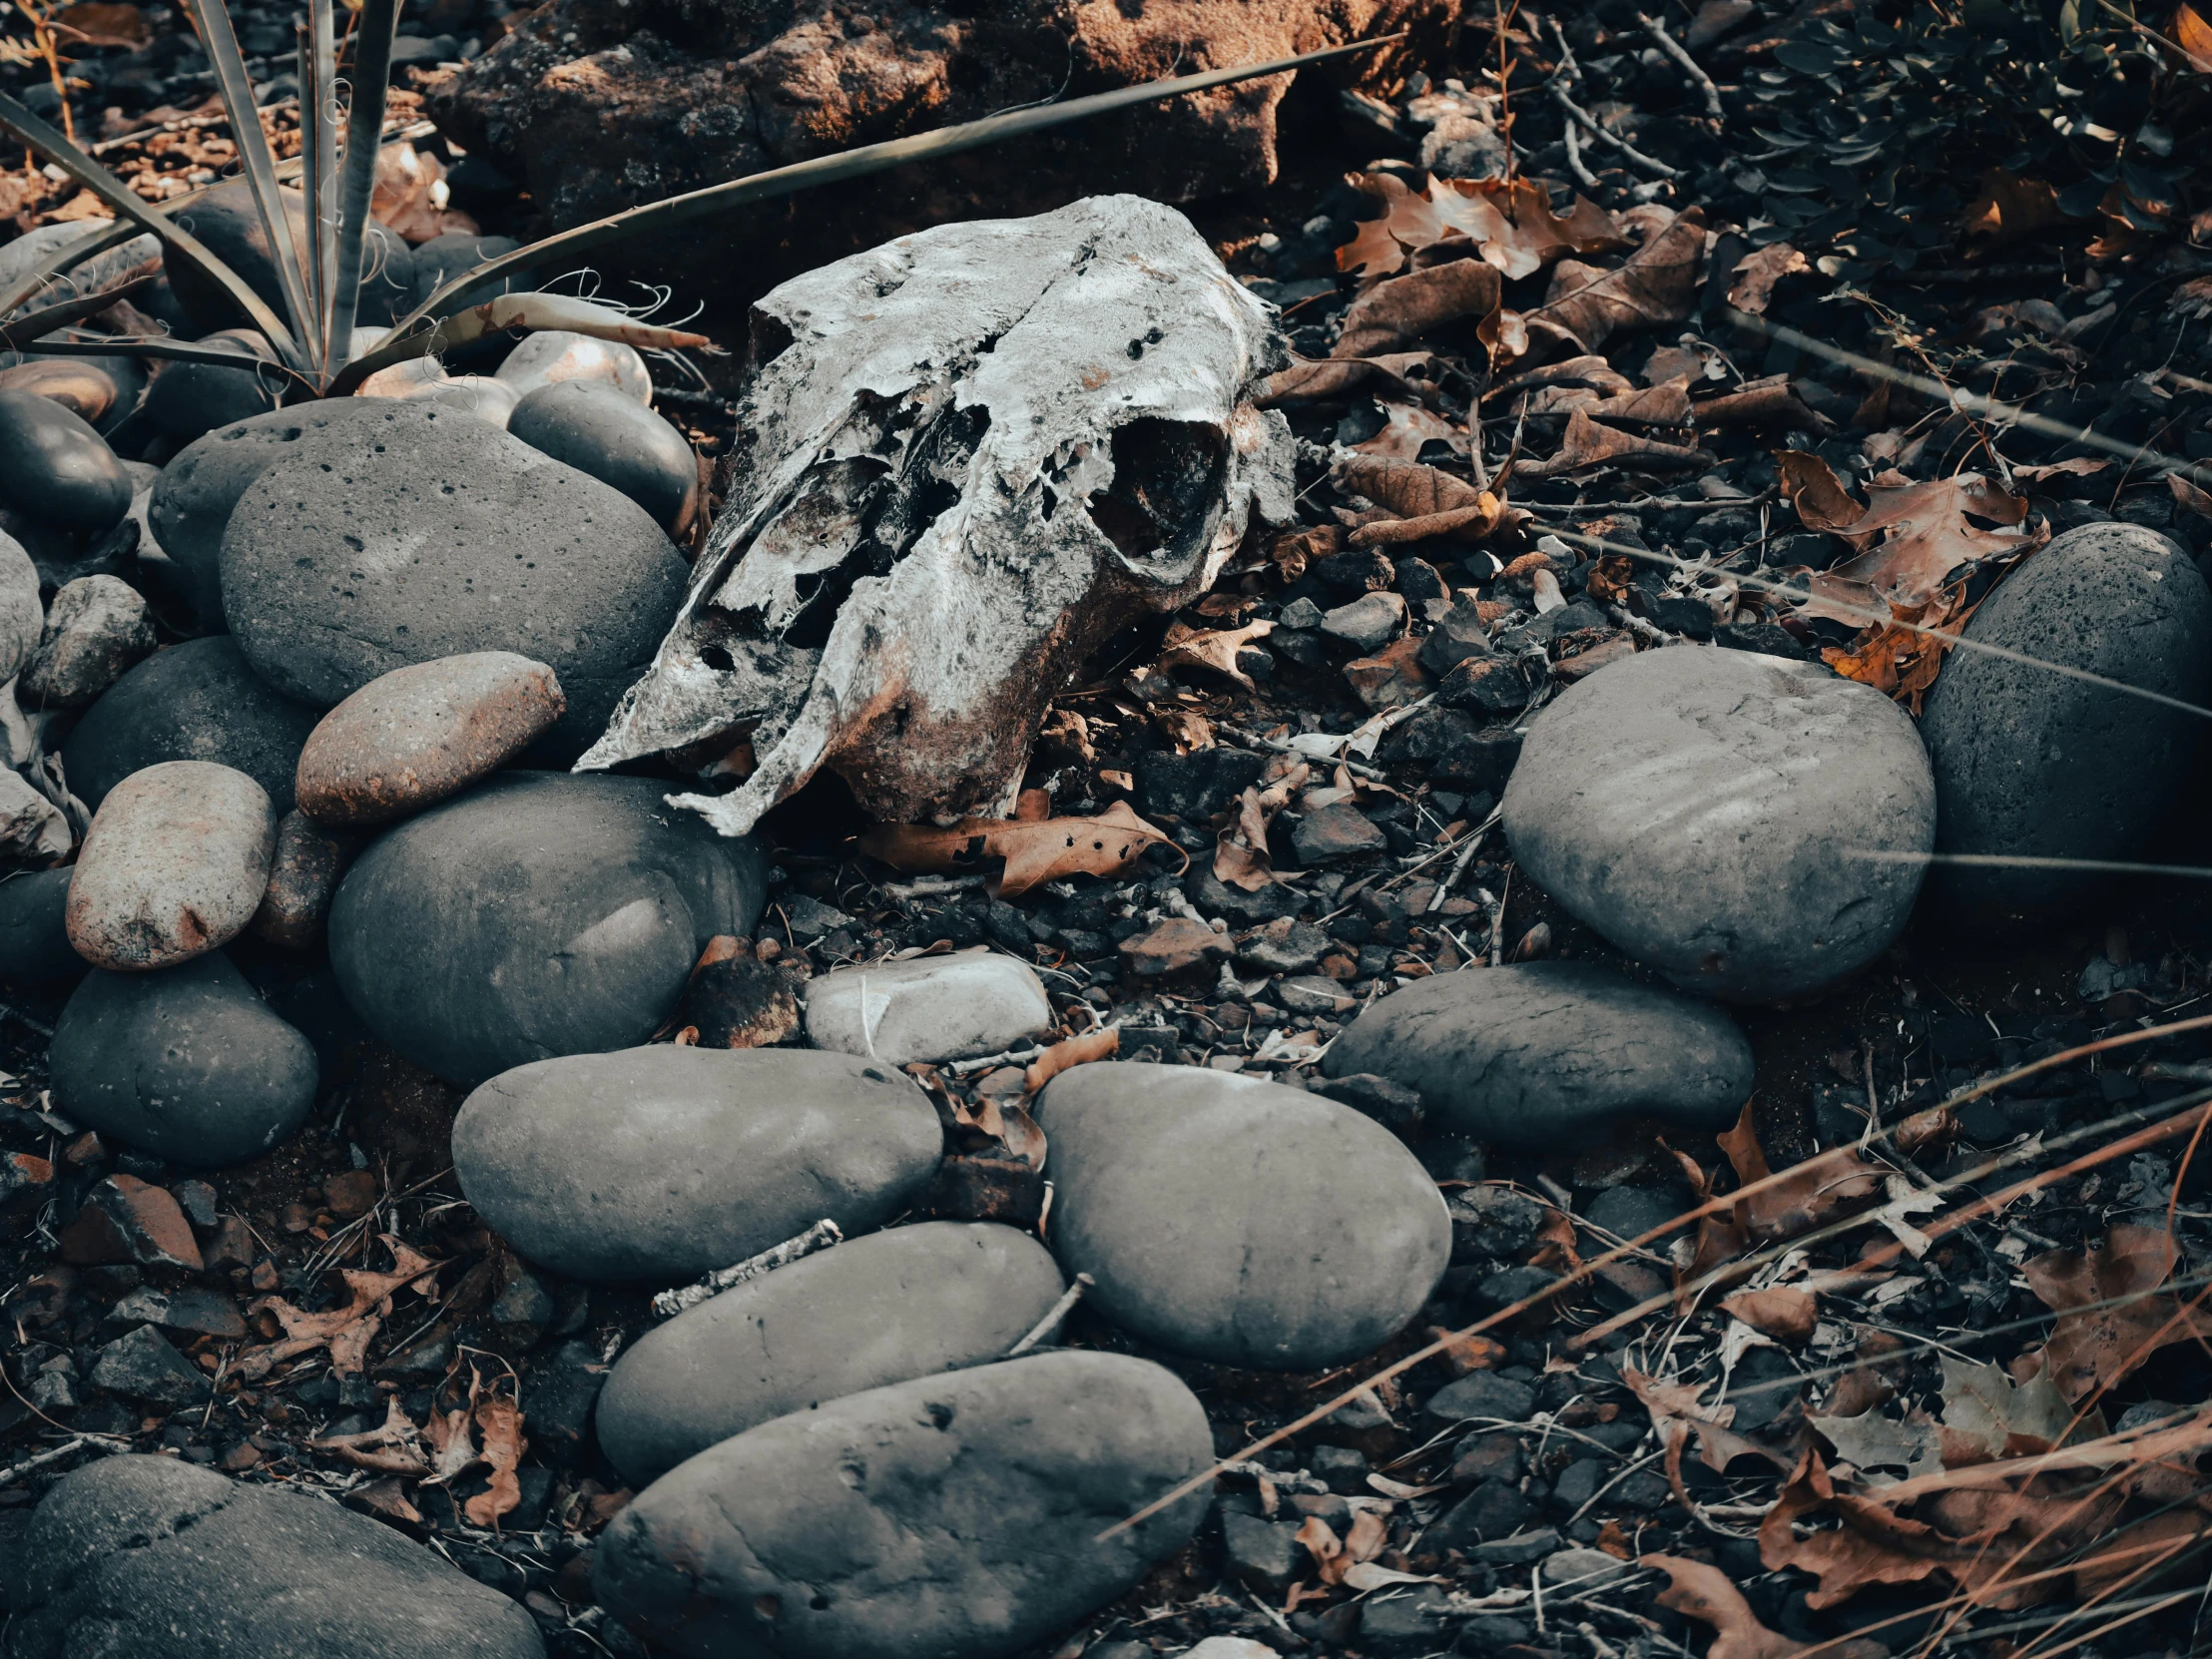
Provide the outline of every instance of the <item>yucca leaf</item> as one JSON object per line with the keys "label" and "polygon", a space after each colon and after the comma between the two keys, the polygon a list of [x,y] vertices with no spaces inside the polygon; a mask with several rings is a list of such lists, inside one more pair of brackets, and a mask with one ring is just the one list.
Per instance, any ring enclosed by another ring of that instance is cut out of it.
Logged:
{"label": "yucca leaf", "polygon": [[310,391],[314,389],[312,380],[287,364],[200,342],[182,340],[167,336],[105,336],[93,339],[36,341],[21,348],[25,355],[133,356],[201,363],[229,369],[275,372]]}
{"label": "yucca leaf", "polygon": [[343,155],[333,288],[334,338],[346,342],[355,324],[363,254],[387,99],[390,56],[399,16],[399,0],[365,0],[353,32],[354,63],[351,81],[351,97]]}
{"label": "yucca leaf", "polygon": [[15,320],[0,324],[0,348],[15,350],[69,325],[100,312],[148,286],[159,276],[158,265],[154,267],[110,288],[43,307]]}
{"label": "yucca leaf", "polygon": [[272,262],[301,354],[301,365],[311,370],[320,362],[318,331],[306,292],[302,251],[297,245],[276,173],[274,160],[260,122],[249,73],[223,0],[184,0],[216,78],[217,92],[230,119],[233,141],[270,243]]}
{"label": "yucca leaf", "polygon": [[49,284],[57,281],[71,270],[146,233],[130,222],[114,222],[104,227],[88,228],[88,234],[54,251],[45,262],[11,288],[0,291],[0,318],[5,316],[36,296]]}
{"label": "yucca leaf", "polygon": [[13,99],[0,94],[0,128],[60,168],[121,218],[156,236],[217,284],[286,360],[297,360],[298,346],[275,312],[236,272],[164,213],[145,203],[62,134]]}
{"label": "yucca leaf", "polygon": [[[428,338],[436,321],[515,270],[564,261],[619,240],[628,241],[762,201],[969,150],[1145,103],[1284,72],[1360,52],[1404,38],[1401,32],[1273,61],[1166,79],[1057,104],[1000,114],[906,138],[864,146],[731,181],[623,212],[556,235],[490,261],[446,282],[395,326],[393,333],[366,361],[379,360],[379,366],[413,355],[397,348],[412,338]],[[360,363],[349,364],[332,383],[332,394],[348,393],[364,377]]]}

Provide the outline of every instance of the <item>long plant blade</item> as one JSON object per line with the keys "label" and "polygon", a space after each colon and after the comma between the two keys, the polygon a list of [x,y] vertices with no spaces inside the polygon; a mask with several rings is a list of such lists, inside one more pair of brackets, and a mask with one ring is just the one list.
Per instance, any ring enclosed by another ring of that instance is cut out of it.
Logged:
{"label": "long plant blade", "polygon": [[325,372],[349,352],[350,317],[343,335],[337,331],[335,315],[336,218],[338,209],[337,128],[334,19],[331,0],[309,0],[308,11],[313,80],[301,84],[311,88],[315,113],[314,140],[311,152],[314,205],[310,218],[315,244],[313,259],[317,313],[323,341],[322,355]]}
{"label": "long plant blade", "polygon": [[24,355],[132,356],[200,363],[222,368],[273,372],[311,390],[312,380],[287,364],[200,342],[181,340],[165,336],[116,336],[91,339],[34,341],[20,348]]}
{"label": "long plant blade", "polygon": [[148,286],[159,275],[157,266],[110,288],[43,307],[13,321],[0,324],[0,348],[18,349],[51,333],[102,311]]}
{"label": "long plant blade", "polygon": [[567,331],[627,343],[642,349],[668,350],[704,347],[720,351],[709,336],[644,322],[613,307],[574,296],[539,292],[501,294],[486,302],[457,311],[426,328],[415,329],[395,342],[386,342],[347,366],[342,377],[371,374],[385,367],[460,346],[506,329]]}
{"label": "long plant blade", "polygon": [[391,52],[399,16],[399,0],[365,0],[352,35],[354,59],[339,204],[339,225],[333,292],[336,337],[343,350],[355,324],[364,247],[387,97]]}
{"label": "long plant blade", "polygon": [[319,361],[312,309],[306,295],[302,250],[298,247],[276,174],[275,163],[254,102],[252,82],[223,0],[184,0],[216,78],[217,93],[230,120],[234,144],[268,236],[280,290],[307,367],[312,369]]}
{"label": "long plant blade", "polygon": [[[1145,103],[1284,72],[1372,49],[1405,37],[1403,31],[1269,62],[1170,78],[1057,104],[1005,113],[915,136],[864,146],[720,184],[626,211],[556,235],[487,262],[445,283],[404,318],[370,359],[401,360],[395,348],[412,333],[430,331],[436,318],[459,307],[516,270],[564,260],[620,240],[626,242],[762,201],[864,176],[917,161],[932,160]],[[366,376],[354,362],[333,381],[332,393],[345,393]]]}
{"label": "long plant blade", "polygon": [[299,347],[276,313],[236,272],[164,213],[145,203],[66,137],[13,99],[0,94],[0,128],[67,173],[121,218],[156,236],[217,284],[287,361],[297,361]]}
{"label": "long plant blade", "polygon": [[0,317],[4,317],[34,297],[70,271],[98,256],[146,234],[135,225],[125,222],[116,222],[62,246],[31,274],[20,280],[11,288],[0,290]]}

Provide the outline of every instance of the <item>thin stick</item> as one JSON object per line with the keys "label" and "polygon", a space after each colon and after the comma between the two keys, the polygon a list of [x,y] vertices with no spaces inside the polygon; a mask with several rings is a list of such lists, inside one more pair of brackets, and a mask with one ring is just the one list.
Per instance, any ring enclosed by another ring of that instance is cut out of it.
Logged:
{"label": "thin stick", "polygon": [[841,1242],[844,1236],[835,1221],[826,1218],[795,1237],[732,1266],[712,1272],[693,1285],[661,1292],[652,1299],[654,1313],[670,1319],[740,1284]]}
{"label": "thin stick", "polygon": [[1681,177],[1679,171],[1645,154],[1603,125],[1595,117],[1575,103],[1555,81],[1548,86],[1551,96],[1565,114],[1581,125],[1590,135],[1618,152],[1634,166],[1660,179],[1675,180]]}
{"label": "thin stick", "polygon": [[1095,1279],[1087,1273],[1080,1273],[1055,1304],[1005,1355],[1006,1359],[1018,1358],[1033,1349],[1058,1329],[1084,1295],[1085,1291],[1095,1287]]}
{"label": "thin stick", "polygon": [[2212,867],[2145,863],[2116,860],[2004,854],[1918,852],[1894,849],[1845,849],[1842,855],[1856,860],[1887,863],[1941,864],[1975,867],[2020,868],[2163,875],[2194,879],[2212,879]]}
{"label": "thin stick", "polygon": [[1660,48],[1678,64],[1703,93],[1709,115],[1718,120],[1726,120],[1726,112],[1717,86],[1682,44],[1676,41],[1658,20],[1639,11],[1637,19]]}
{"label": "thin stick", "polygon": [[5,1470],[0,1470],[0,1487],[4,1487],[41,1468],[62,1460],[88,1447],[110,1452],[129,1448],[129,1441],[118,1442],[105,1436],[78,1435],[69,1440],[30,1457]]}
{"label": "thin stick", "polygon": [[1584,162],[1582,152],[1578,126],[1570,120],[1563,127],[1563,141],[1567,165],[1572,176],[1587,189],[1599,189],[1599,181]]}

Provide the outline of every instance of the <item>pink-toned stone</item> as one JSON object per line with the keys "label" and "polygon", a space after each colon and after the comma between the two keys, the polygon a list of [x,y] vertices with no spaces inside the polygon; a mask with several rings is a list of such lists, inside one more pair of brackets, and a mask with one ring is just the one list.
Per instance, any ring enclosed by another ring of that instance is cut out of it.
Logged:
{"label": "pink-toned stone", "polygon": [[71,947],[93,964],[119,971],[143,971],[174,965],[218,948],[246,928],[268,885],[276,838],[276,818],[265,790],[245,773],[211,762],[177,760],[134,772],[111,790],[90,827],[73,875],[64,914]]}
{"label": "pink-toned stone", "polygon": [[297,764],[296,797],[300,810],[324,826],[371,826],[412,815],[500,769],[553,727],[567,706],[553,669],[514,653],[493,651],[458,655],[396,669],[370,682],[333,708],[310,734]]}

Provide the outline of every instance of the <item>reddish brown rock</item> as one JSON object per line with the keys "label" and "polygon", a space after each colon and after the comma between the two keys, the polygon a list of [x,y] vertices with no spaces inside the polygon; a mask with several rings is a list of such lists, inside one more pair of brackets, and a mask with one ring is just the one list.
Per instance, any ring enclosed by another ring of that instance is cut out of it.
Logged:
{"label": "reddish brown rock", "polygon": [[269,885],[250,925],[255,935],[285,949],[306,950],[321,936],[334,890],[359,841],[356,836],[323,827],[295,808],[279,820]]}
{"label": "reddish brown rock", "polygon": [[324,826],[375,826],[412,815],[498,770],[550,730],[566,710],[566,700],[552,668],[513,653],[494,651],[453,656],[395,669],[363,686],[331,710],[311,733],[300,755],[294,787],[300,810]]}
{"label": "reddish brown rock", "polygon": [[1126,971],[1139,978],[1152,978],[1198,970],[1228,955],[1230,947],[1227,937],[1188,917],[1170,916],[1146,932],[1123,941],[1118,948]]}
{"label": "reddish brown rock", "polygon": [[135,772],[110,791],[89,829],[70,886],[64,921],[71,946],[89,963],[131,973],[170,966],[215,950],[245,929],[267,889],[276,838],[276,820],[266,791],[246,774],[211,762],[176,761]]}
{"label": "reddish brown rock", "polygon": [[172,1267],[195,1273],[202,1271],[204,1262],[183,1211],[169,1191],[120,1173],[94,1186],[77,1216],[60,1236],[61,1254],[66,1262],[78,1266],[132,1263],[143,1266]]}
{"label": "reddish brown rock", "polygon": [[332,1176],[324,1183],[323,1196],[330,1211],[341,1219],[350,1220],[366,1214],[373,1209],[382,1193],[374,1173],[366,1170],[351,1170]]}

